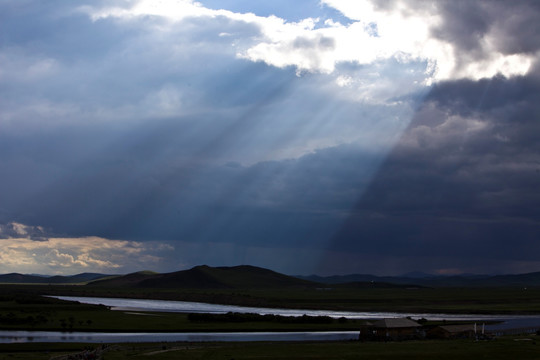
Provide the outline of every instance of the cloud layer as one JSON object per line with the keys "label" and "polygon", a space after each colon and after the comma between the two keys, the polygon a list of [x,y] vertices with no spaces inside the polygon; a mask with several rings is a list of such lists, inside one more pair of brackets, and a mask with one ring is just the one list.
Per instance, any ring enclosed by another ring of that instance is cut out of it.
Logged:
{"label": "cloud layer", "polygon": [[[234,22],[251,26],[259,32],[255,42],[226,31],[219,33],[220,36],[233,37],[238,56],[253,61],[262,61],[270,65],[282,68],[293,65],[301,75],[302,71],[330,73],[334,72],[338,64],[346,62],[362,65],[395,58],[404,63],[422,61],[428,64],[425,74],[425,81],[465,78],[476,79],[493,76],[500,73],[506,76],[523,75],[528,71],[535,58],[539,44],[534,40],[537,6],[532,2],[520,2],[516,4],[500,1],[466,1],[446,2],[404,1],[399,0],[382,2],[361,1],[325,0],[321,4],[340,11],[349,21],[345,24],[328,19],[309,17],[297,22],[288,22],[275,16],[258,16],[250,12],[240,13],[220,9],[213,10],[191,0],[158,2],[139,0],[127,6],[99,8],[83,7],[94,20],[111,18],[129,19],[152,16],[162,18],[173,23],[180,23],[194,19],[209,19],[221,22]],[[531,33],[522,37],[521,28],[532,28]],[[519,44],[514,41],[517,36],[525,38]]]}
{"label": "cloud layer", "polygon": [[338,249],[355,249],[369,254],[378,253],[382,247],[389,254],[423,257],[427,260],[445,253],[447,266],[458,258],[458,263],[470,262],[470,270],[477,271],[484,267],[496,272],[501,264],[513,271],[534,270],[539,266],[535,255],[540,249],[535,239],[540,231],[538,216],[540,169],[539,147],[534,134],[539,134],[540,128],[537,118],[540,108],[534,99],[540,97],[540,81],[522,77],[509,79],[497,77],[480,81],[464,80],[440,84],[434,87],[399,142],[378,172],[371,185],[356,206],[354,213],[337,234],[333,246]]}
{"label": "cloud layer", "polygon": [[142,268],[154,267],[158,265],[161,259],[157,254],[175,249],[171,245],[133,242],[134,241],[112,240],[93,236],[73,238],[50,236],[43,228],[30,226],[12,222],[0,227],[0,273],[11,272],[58,274],[74,274],[84,272],[119,273],[137,271]]}
{"label": "cloud layer", "polygon": [[194,265],[252,263],[287,272],[373,272],[372,264],[387,264],[378,272],[466,270],[492,271],[498,263],[509,271],[536,269],[534,234],[538,234],[538,125],[540,9],[536,1],[380,1],[302,0],[297,2],[207,1],[174,0],[84,1],[79,2],[16,0],[0,3],[0,189],[0,220],[6,270],[70,272],[88,269],[121,270],[151,267],[162,272]]}

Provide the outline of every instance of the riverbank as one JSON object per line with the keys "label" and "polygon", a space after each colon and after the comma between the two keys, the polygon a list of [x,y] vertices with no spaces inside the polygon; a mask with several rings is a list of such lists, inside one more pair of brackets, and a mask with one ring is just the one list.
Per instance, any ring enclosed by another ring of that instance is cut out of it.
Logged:
{"label": "riverbank", "polygon": [[0,285],[0,298],[13,296],[34,297],[44,294],[62,296],[74,296],[120,298],[165,300],[199,302],[213,304],[233,305],[253,307],[321,310],[365,312],[430,313],[459,314],[540,314],[540,288],[523,289],[519,288],[411,288],[383,289],[371,288],[367,289],[339,288],[309,289],[187,289],[104,288],[91,286],[15,285]]}
{"label": "riverbank", "polygon": [[249,319],[249,321],[200,321],[200,319],[190,319],[189,313],[177,312],[160,313],[149,311],[113,311],[109,307],[101,305],[84,304],[73,301],[67,301],[46,297],[20,298],[16,297],[0,301],[0,329],[14,331],[28,330],[33,331],[92,332],[202,332],[275,331],[339,331],[356,330],[363,323],[354,319],[312,318],[302,318],[291,321],[277,317],[257,319]]}
{"label": "riverbank", "polygon": [[528,315],[435,314],[417,313],[365,312],[353,312],[322,310],[302,310],[259,308],[172,301],[132,299],[73,297],[35,297],[0,302],[0,329],[15,331],[53,331],[62,332],[68,335],[75,332],[90,333],[163,333],[272,332],[356,331],[366,325],[369,320],[386,318],[409,317],[421,321],[423,325],[431,326],[467,323],[482,323],[487,325],[499,322],[503,324],[513,322],[512,328],[540,325],[540,316]]}
{"label": "riverbank", "polygon": [[[244,308],[237,306],[140,299],[98,298],[77,297],[68,299],[84,302],[93,302],[92,305],[40,296],[36,294],[14,292],[10,295],[4,294],[0,299],[0,329],[5,330],[104,332],[201,332],[266,331],[356,331],[366,319],[412,316],[416,319],[425,318],[429,320],[450,321],[465,320],[471,322],[488,322],[520,317],[520,315],[450,314],[371,312],[355,312],[340,310],[320,310],[273,308]],[[295,321],[284,321],[278,317],[254,319],[247,321],[228,320],[202,321],[188,317],[190,312],[205,313],[249,312],[259,314],[272,314],[283,316],[295,317]],[[112,311],[111,308],[123,308],[123,311]],[[303,315],[315,317],[323,316],[323,318],[312,319]],[[165,311],[169,313],[160,313],[154,311]]]}

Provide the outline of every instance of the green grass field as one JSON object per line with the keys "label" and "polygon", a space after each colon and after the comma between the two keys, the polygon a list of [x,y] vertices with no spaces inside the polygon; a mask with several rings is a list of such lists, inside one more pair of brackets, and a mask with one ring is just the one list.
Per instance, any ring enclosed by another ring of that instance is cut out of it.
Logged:
{"label": "green grass field", "polygon": [[[358,342],[354,341],[342,342],[263,342],[241,343],[155,343],[119,344],[109,346],[102,355],[102,359],[110,360],[139,359],[165,360],[182,359],[228,360],[253,359],[316,359],[338,360],[356,359],[383,360],[388,359],[415,360],[419,359],[456,360],[480,359],[503,360],[514,359],[525,360],[540,359],[540,344],[536,343],[536,335],[527,337],[502,337],[495,340],[475,342],[471,340],[388,342]],[[57,356],[77,353],[87,348],[95,348],[101,345],[81,344],[14,344],[0,345],[0,360],[48,360]]]}
{"label": "green grass field", "polygon": [[[540,289],[485,288],[481,289],[352,289],[319,290],[289,289],[281,291],[269,290],[179,290],[119,289],[113,294],[111,289],[89,288],[78,286],[43,286],[1,285],[0,290],[0,329],[7,330],[120,331],[147,331],[151,332],[184,331],[239,331],[356,330],[361,322],[335,320],[319,323],[286,323],[259,319],[255,321],[191,321],[187,314],[112,311],[102,306],[92,306],[41,298],[39,294],[52,294],[189,300],[257,306],[367,311],[388,311],[476,313],[540,313]],[[115,344],[108,347],[102,359],[319,359],[531,359],[540,359],[540,351],[536,343],[537,336],[523,337],[502,337],[492,341],[475,342],[468,340],[437,341],[431,340],[381,343],[377,342],[314,342],[208,343],[157,343]],[[89,347],[96,348],[96,344],[50,344],[29,343],[25,344],[0,344],[0,359],[61,359],[61,355],[78,353]]]}
{"label": "green grass field", "polygon": [[311,317],[299,318],[251,315],[220,316],[216,315],[210,318],[182,313],[167,313],[136,311],[113,311],[103,306],[82,304],[37,296],[15,296],[0,298],[0,329],[7,330],[93,331],[122,332],[186,332],[209,331],[299,331],[322,330],[356,330],[364,321],[358,320],[332,319],[328,317],[315,318]]}

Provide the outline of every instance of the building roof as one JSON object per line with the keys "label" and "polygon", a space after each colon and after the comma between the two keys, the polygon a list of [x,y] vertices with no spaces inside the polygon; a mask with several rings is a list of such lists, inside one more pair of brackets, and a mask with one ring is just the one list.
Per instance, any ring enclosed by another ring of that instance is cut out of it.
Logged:
{"label": "building roof", "polygon": [[407,318],[387,318],[380,320],[376,321],[373,325],[378,328],[403,328],[420,327],[421,325],[414,321]]}
{"label": "building roof", "polygon": [[[460,333],[465,332],[474,331],[474,324],[463,324],[461,325],[452,325],[440,326],[440,328],[449,333]],[[477,329],[481,329],[481,325],[480,327]]]}

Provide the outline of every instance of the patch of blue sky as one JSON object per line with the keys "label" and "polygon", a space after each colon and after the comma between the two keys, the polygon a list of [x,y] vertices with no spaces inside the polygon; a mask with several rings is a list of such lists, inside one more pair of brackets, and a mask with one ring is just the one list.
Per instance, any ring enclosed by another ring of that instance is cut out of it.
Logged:
{"label": "patch of blue sky", "polygon": [[350,24],[351,20],[346,17],[340,12],[333,8],[323,4],[318,0],[296,0],[292,2],[288,0],[261,1],[245,0],[201,0],[200,3],[204,6],[213,9],[222,9],[240,13],[253,13],[258,16],[267,17],[273,15],[289,22],[298,22],[308,18],[319,18],[320,20],[316,27],[325,26],[323,21],[331,19],[334,22],[338,22],[344,25]]}

